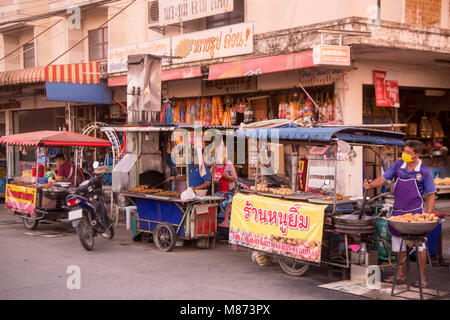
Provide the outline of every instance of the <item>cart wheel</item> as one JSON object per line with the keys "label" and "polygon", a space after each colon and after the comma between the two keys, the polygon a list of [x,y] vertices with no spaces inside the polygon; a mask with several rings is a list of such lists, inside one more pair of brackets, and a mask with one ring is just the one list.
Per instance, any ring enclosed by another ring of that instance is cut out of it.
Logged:
{"label": "cart wheel", "polygon": [[30,215],[28,213],[26,218],[23,218],[23,222],[26,228],[30,230],[34,230],[37,226],[39,224],[39,220],[37,220],[35,215]]}
{"label": "cart wheel", "polygon": [[289,275],[299,277],[304,275],[309,269],[310,265],[308,264],[292,258],[283,257],[279,257],[279,263],[284,272],[288,274]]}
{"label": "cart wheel", "polygon": [[82,218],[77,227],[77,232],[79,236],[81,242],[83,246],[87,251],[91,251],[93,249],[94,245],[94,234],[89,223],[85,217]]}
{"label": "cart wheel", "polygon": [[154,232],[153,241],[158,249],[168,252],[172,250],[174,247],[176,243],[176,236],[175,231],[172,225],[165,223],[161,223],[155,228]]}
{"label": "cart wheel", "polygon": [[151,242],[151,234],[146,232],[143,232],[141,235],[141,241],[145,243],[147,243]]}

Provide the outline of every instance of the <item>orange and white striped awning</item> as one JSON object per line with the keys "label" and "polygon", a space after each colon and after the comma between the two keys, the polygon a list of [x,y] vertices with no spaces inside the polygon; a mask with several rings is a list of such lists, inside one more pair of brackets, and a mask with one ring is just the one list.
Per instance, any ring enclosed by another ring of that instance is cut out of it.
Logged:
{"label": "orange and white striped awning", "polygon": [[99,62],[89,62],[87,63],[74,64],[58,65],[53,65],[45,67],[45,82],[67,83],[82,84],[99,84],[100,80],[99,67]]}
{"label": "orange and white striped awning", "polygon": [[45,82],[45,78],[44,76],[46,67],[36,67],[17,70],[12,71],[0,72],[0,86],[16,85],[21,84],[34,83],[38,83]]}

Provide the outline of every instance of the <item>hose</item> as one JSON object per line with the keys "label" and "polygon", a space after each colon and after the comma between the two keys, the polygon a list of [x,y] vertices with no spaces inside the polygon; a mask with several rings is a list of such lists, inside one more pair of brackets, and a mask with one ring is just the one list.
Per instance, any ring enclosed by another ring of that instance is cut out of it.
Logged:
{"label": "hose", "polygon": [[[381,239],[388,247],[389,248],[388,253],[388,261],[391,267],[395,268],[397,267],[393,265],[391,261],[391,255],[392,249],[391,251],[391,246],[387,240],[383,239]],[[399,264],[399,266],[401,266],[405,263],[406,259],[406,255],[405,258]],[[415,252],[415,248],[413,248],[409,254],[410,255]]]}

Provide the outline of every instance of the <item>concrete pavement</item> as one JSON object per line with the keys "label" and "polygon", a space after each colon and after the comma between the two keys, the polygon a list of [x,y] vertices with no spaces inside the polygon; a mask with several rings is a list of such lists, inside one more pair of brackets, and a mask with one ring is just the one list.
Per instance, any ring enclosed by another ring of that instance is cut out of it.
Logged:
{"label": "concrete pavement", "polygon": [[[96,236],[94,250],[90,252],[83,249],[77,236],[69,223],[55,222],[48,224],[40,224],[35,231],[26,230],[19,219],[3,209],[0,212],[0,299],[147,299],[178,300],[191,299],[248,300],[264,300],[339,299],[346,300],[365,299],[360,297],[319,288],[318,285],[340,280],[339,275],[329,278],[323,268],[311,267],[306,276],[298,278],[285,274],[276,262],[266,267],[261,267],[251,261],[251,251],[241,248],[234,250],[226,243],[216,243],[215,249],[199,249],[188,246],[178,247],[168,253],[157,250],[153,244],[131,241],[131,231],[126,230],[124,224],[120,224],[112,241]],[[441,267],[437,277],[437,267],[429,279],[430,286],[434,282],[431,278],[438,277],[441,289],[450,287],[450,270]],[[80,270],[80,289],[68,289],[67,282],[72,283],[74,273],[66,273],[71,265]]]}

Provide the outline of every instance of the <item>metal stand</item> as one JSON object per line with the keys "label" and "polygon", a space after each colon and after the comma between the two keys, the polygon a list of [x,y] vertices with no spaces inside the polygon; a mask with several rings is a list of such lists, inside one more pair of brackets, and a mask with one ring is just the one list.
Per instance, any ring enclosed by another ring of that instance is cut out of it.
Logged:
{"label": "metal stand", "polygon": [[[413,247],[415,248],[416,252],[416,258],[418,273],[419,281],[418,279],[419,284],[419,288],[420,300],[424,300],[423,295],[421,267],[419,248],[419,242],[424,242],[426,247],[427,257],[431,267],[432,267],[431,260],[428,251],[427,241],[426,237],[420,236],[421,237],[413,236],[402,236],[400,247],[400,251],[406,241],[413,241],[414,243]],[[410,288],[409,265],[409,260],[408,245],[406,245],[406,273],[405,275],[407,287],[407,291],[411,291]],[[391,296],[395,296],[394,291],[398,274],[398,270],[400,265],[400,252],[399,252],[396,263],[396,268],[393,280],[392,287]]]}

